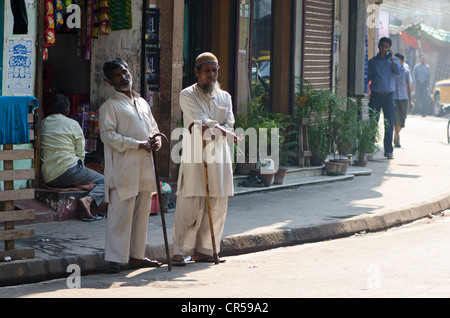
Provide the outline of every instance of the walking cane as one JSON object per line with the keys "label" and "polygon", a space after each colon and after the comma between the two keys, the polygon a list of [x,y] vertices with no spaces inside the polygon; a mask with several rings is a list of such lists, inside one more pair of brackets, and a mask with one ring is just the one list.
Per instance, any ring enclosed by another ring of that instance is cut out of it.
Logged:
{"label": "walking cane", "polygon": [[[162,224],[164,239],[166,254],[168,265],[168,269],[169,273],[172,269],[172,266],[170,260],[170,255],[168,242],[165,218],[163,207],[162,196],[159,177],[156,157],[156,153],[155,149],[152,149],[152,154],[154,166],[155,176],[158,196],[160,208],[160,212]],[[158,133],[149,139],[152,140],[159,136],[164,137],[166,141],[168,141],[167,137],[162,133]]]}
{"label": "walking cane", "polygon": [[[202,158],[204,169],[205,178],[206,192],[206,197],[208,213],[210,230],[213,250],[213,254],[214,262],[215,264],[219,264],[219,261],[216,247],[214,231],[213,224],[211,208],[210,197],[209,189],[208,172],[207,163],[202,154]],[[206,145],[206,141],[203,137],[203,133],[209,128],[207,126],[203,124],[202,127],[202,147],[204,152]],[[189,127],[189,130],[192,134],[192,127],[194,124],[193,122]],[[212,139],[214,139],[214,136],[212,136]]]}

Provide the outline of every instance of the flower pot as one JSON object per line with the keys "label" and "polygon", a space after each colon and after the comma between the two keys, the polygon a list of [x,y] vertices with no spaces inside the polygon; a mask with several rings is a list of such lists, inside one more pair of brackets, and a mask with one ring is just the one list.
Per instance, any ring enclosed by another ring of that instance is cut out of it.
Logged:
{"label": "flower pot", "polygon": [[348,167],[350,163],[350,160],[348,159],[332,159],[329,161],[333,162],[342,163],[343,165],[342,169],[341,170],[341,175],[345,175],[347,171]]}
{"label": "flower pot", "polygon": [[325,171],[327,175],[332,176],[337,176],[341,174],[341,171],[344,164],[343,163],[328,161],[329,162],[325,162]]}
{"label": "flower pot", "polygon": [[275,174],[274,177],[274,184],[283,184],[287,169],[288,168],[283,168],[281,166]]}
{"label": "flower pot", "polygon": [[365,161],[358,160],[354,160],[353,162],[355,166],[365,167],[368,163],[368,161],[364,160]]}
{"label": "flower pot", "polygon": [[266,186],[270,186],[273,182],[274,177],[274,173],[266,173],[268,172],[263,173],[262,174],[260,169],[254,169],[251,171],[251,175],[256,175],[264,182]]}
{"label": "flower pot", "polygon": [[326,156],[316,156],[314,155],[310,157],[310,162],[312,166],[322,166],[324,163],[326,159]]}

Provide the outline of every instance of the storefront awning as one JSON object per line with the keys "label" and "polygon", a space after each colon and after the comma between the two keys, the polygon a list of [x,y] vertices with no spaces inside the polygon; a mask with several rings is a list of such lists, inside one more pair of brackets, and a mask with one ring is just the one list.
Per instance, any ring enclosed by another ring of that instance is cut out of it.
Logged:
{"label": "storefront awning", "polygon": [[434,28],[420,23],[421,24],[414,25],[402,31],[401,34],[402,41],[406,44],[418,50],[419,43],[420,39],[421,51],[427,53],[431,53],[439,51],[446,51],[450,49],[450,32],[443,30]]}

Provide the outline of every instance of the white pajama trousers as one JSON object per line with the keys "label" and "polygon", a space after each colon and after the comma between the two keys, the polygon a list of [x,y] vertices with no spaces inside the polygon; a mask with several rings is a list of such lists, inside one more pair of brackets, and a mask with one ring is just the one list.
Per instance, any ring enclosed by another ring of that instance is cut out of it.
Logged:
{"label": "white pajama trousers", "polygon": [[120,200],[116,189],[111,189],[109,193],[109,200],[107,220],[107,227],[105,251],[105,260],[111,262],[124,263],[128,263],[130,258],[143,259],[145,255],[145,251],[147,236],[148,222],[151,206],[152,192],[141,192],[135,197],[122,201]]}
{"label": "white pajama trousers", "polygon": [[[174,223],[173,234],[174,255],[180,255],[187,256],[192,255],[196,252],[207,255],[213,255],[213,251],[208,212],[206,201],[206,197],[186,197],[178,196],[177,200]],[[211,211],[213,222],[213,227],[215,238],[216,250],[218,254],[220,250],[220,244],[223,233],[224,225],[226,217],[228,204],[228,197],[211,197]]]}

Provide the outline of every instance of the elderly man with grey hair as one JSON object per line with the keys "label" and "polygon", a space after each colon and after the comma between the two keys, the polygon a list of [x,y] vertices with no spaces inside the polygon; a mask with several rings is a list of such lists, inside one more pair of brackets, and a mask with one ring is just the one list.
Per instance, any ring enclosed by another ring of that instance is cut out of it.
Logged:
{"label": "elderly man with grey hair", "polygon": [[150,212],[152,195],[157,191],[154,166],[151,153],[153,149],[158,150],[161,144],[159,138],[151,138],[160,131],[148,104],[138,93],[132,90],[133,81],[131,72],[126,62],[119,58],[105,61],[103,68],[104,73],[110,86],[114,88],[114,92],[100,108],[100,135],[104,144],[105,162],[105,200],[109,202],[105,252],[105,260],[109,262],[105,273],[120,273],[121,264],[128,264],[128,268],[155,267],[162,266],[159,262],[146,258],[145,253],[148,225],[148,219]]}
{"label": "elderly man with grey hair", "polygon": [[[206,153],[207,158],[208,184],[211,206],[212,221],[217,251],[219,253],[228,204],[228,197],[234,195],[232,162],[227,139],[237,138],[232,129],[235,121],[232,109],[232,101],[229,93],[221,89],[218,82],[219,66],[218,60],[211,52],[200,54],[196,60],[195,73],[198,79],[197,83],[183,90],[180,95],[180,104],[183,114],[183,121],[186,129],[183,138],[183,151],[178,180],[177,199],[173,232],[174,254],[172,258],[172,266],[184,266],[189,255],[195,262],[213,262],[213,247],[209,225],[205,174],[202,160],[195,160],[203,157],[202,142],[195,142],[195,137],[199,130],[198,126],[202,125],[220,132],[219,137],[214,140],[207,140]],[[226,134],[227,138],[222,138],[222,133]],[[192,127],[192,123],[199,124]]]}

